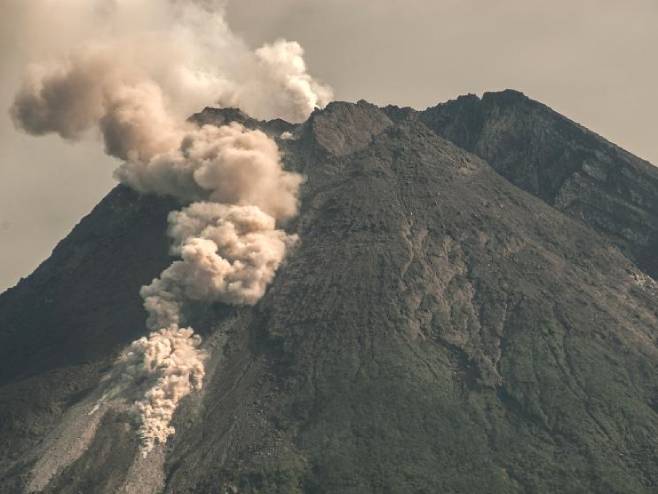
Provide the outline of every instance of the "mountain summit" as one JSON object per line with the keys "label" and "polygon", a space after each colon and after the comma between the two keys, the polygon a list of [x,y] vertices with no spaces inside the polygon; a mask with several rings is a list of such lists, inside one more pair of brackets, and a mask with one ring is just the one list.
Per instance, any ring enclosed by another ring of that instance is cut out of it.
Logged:
{"label": "mountain summit", "polygon": [[257,121],[236,110],[205,109],[190,121],[221,125],[234,120],[276,138],[287,168],[305,175],[299,216],[284,226],[301,238],[262,300],[254,307],[192,306],[189,316],[203,337],[207,358],[205,388],[184,398],[174,418],[175,435],[143,456],[132,419],[125,409],[97,410],[98,390],[120,351],[146,331],[139,290],[168,266],[167,213],[176,207],[172,199],[137,194],[120,184],[83,220],[36,271],[0,297],[0,492],[91,493],[515,493],[538,492],[654,493],[658,487],[658,179],[657,169],[519,92],[507,91],[465,97],[424,110],[333,102],[301,124]]}

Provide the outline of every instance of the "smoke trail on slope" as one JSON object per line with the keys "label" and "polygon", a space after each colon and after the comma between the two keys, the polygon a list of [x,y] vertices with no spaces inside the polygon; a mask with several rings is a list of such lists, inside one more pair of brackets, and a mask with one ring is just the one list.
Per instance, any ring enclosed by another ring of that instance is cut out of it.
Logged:
{"label": "smoke trail on slope", "polygon": [[170,424],[180,400],[193,391],[201,389],[205,373],[204,366],[205,353],[200,349],[201,339],[191,328],[181,328],[173,326],[152,332],[149,336],[134,341],[118,358],[108,380],[110,389],[101,399],[99,403],[118,396],[126,396],[134,401],[134,410],[139,421],[138,432],[141,441],[142,453],[147,454],[157,442],[164,444],[169,436],[176,432]]}
{"label": "smoke trail on slope", "polygon": [[205,357],[200,338],[184,326],[183,307],[187,301],[219,302],[241,305],[253,305],[261,298],[297,237],[277,228],[276,222],[297,214],[297,196],[302,177],[284,170],[277,144],[264,133],[237,125],[196,127],[184,118],[207,101],[237,106],[260,118],[282,117],[292,121],[303,121],[316,106],[323,106],[331,99],[331,91],[308,75],[301,46],[281,39],[251,52],[230,31],[223,17],[222,3],[212,0],[103,0],[99,1],[61,0],[57,3],[41,0],[41,8],[57,8],[58,14],[87,20],[83,38],[68,55],[30,68],[10,110],[16,126],[34,135],[55,133],[68,140],[80,139],[95,129],[100,133],[107,153],[123,161],[114,174],[118,180],[138,191],[172,196],[190,205],[169,215],[169,235],[172,239],[172,254],[181,257],[141,291],[151,334],[132,343],[119,357],[101,401],[130,397],[134,402],[144,454],[175,432],[170,424],[180,399],[202,387]]}

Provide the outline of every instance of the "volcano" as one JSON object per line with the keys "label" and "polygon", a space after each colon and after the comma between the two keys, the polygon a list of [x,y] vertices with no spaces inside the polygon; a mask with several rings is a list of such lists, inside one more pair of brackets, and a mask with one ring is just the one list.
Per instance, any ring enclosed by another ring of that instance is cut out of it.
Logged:
{"label": "volcano", "polygon": [[0,493],[205,493],[656,493],[658,482],[658,169],[521,93],[509,91],[470,95],[424,110],[335,101],[300,124],[256,120],[237,110],[208,108],[190,118],[194,123],[222,125],[233,121],[275,137],[287,169],[304,175],[299,215],[283,227],[301,238],[264,296],[253,308],[219,304],[191,306],[189,315],[208,355],[204,388],[184,398],[173,419],[176,435],[142,456],[131,415],[119,406],[94,414],[99,389],[121,350],[147,332],[139,290],[168,266],[167,213],[179,206],[172,198],[140,195],[120,184],[83,219],[36,271],[0,296]]}

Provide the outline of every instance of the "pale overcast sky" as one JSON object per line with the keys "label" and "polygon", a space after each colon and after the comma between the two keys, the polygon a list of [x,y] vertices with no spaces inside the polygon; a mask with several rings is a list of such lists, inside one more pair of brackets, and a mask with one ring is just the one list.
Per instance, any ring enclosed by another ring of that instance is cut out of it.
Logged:
{"label": "pale overcast sky", "polygon": [[[336,99],[354,101],[363,98],[379,104],[409,105],[420,109],[468,93],[514,88],[546,104],[645,159],[658,164],[658,127],[654,121],[658,111],[658,0],[555,0],[550,2],[527,0],[229,0],[228,22],[253,47],[282,36],[303,44],[311,73],[334,87]],[[38,33],[27,32],[17,6],[30,0],[0,0],[0,233],[3,260],[0,264],[0,292],[31,272],[49,254],[56,243],[113,187],[112,172],[117,163],[103,154],[98,142],[66,143],[56,137],[34,138],[14,131],[7,112],[25,64],[35,55],[27,50],[27,40]]]}

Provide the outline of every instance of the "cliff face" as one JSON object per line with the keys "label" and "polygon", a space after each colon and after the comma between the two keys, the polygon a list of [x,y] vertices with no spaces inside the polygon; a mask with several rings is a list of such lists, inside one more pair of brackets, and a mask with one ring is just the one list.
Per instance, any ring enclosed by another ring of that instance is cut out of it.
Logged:
{"label": "cliff face", "polygon": [[[615,165],[624,187],[607,176],[611,191],[628,190],[627,198],[651,196],[647,183],[633,190],[639,172],[652,174],[637,160],[534,102],[539,118],[516,109],[500,121],[481,111],[487,98],[522,98],[504,93],[440,106],[425,112],[335,102],[297,127],[278,122],[264,124],[267,132],[290,131],[294,139],[279,140],[288,166],[306,174],[300,216],[287,227],[303,239],[259,304],[253,308],[201,307],[197,316],[210,356],[205,390],[185,399],[175,418],[176,436],[144,459],[139,455],[133,427],[120,411],[89,419],[94,387],[121,346],[144,332],[137,290],[167,264],[164,225],[170,202],[137,196],[119,186],[85,219],[32,276],[0,297],[0,336],[9,359],[14,347],[23,352],[3,368],[0,407],[1,438],[0,492],[157,492],[178,493],[241,492],[393,492],[654,492],[658,484],[658,339],[657,287],[628,238],[617,236],[563,203],[565,183],[586,172],[554,156],[575,145],[619,153]],[[610,206],[629,231],[653,226]],[[194,118],[223,123],[225,113],[208,110]],[[546,163],[571,172],[550,179]],[[481,155],[491,151],[492,165],[438,135]],[[549,128],[554,118],[563,122],[567,137]],[[524,133],[532,123],[540,138],[541,146]],[[58,297],[48,313],[45,297]],[[578,200],[590,205],[591,191]],[[619,199],[612,191],[604,200]]]}

